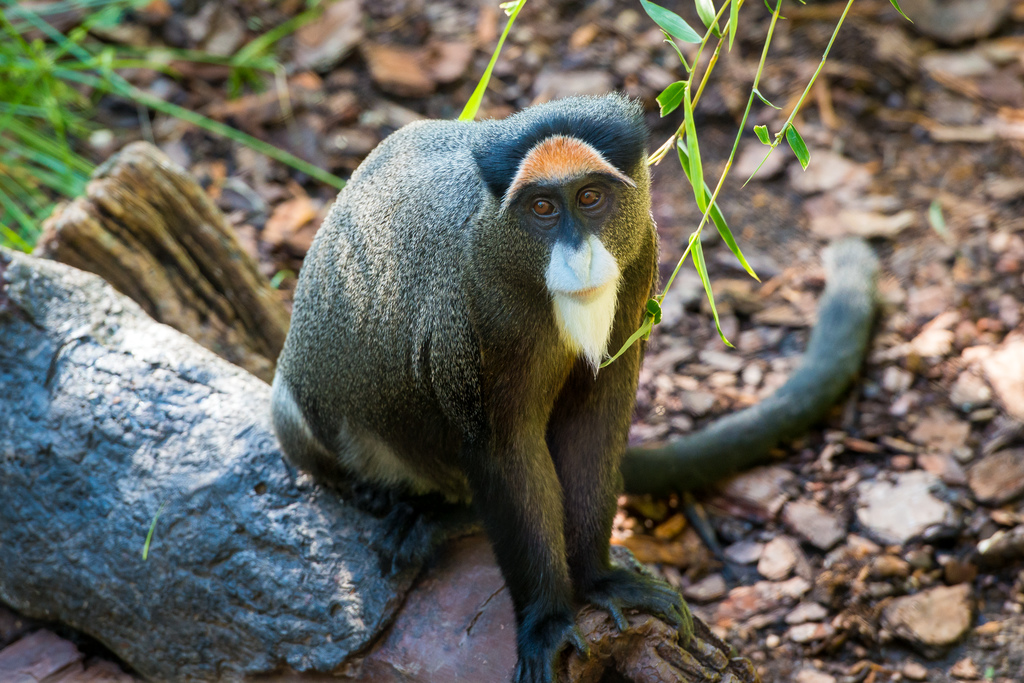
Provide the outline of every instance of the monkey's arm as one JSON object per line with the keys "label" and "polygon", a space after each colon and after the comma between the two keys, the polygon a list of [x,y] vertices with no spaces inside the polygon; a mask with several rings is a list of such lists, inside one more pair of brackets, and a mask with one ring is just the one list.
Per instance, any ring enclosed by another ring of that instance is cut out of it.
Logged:
{"label": "monkey's arm", "polygon": [[848,388],[858,374],[868,347],[876,307],[875,282],[878,265],[877,258],[865,241],[851,238],[829,246],[824,256],[827,273],[827,284],[820,303],[818,317],[802,364],[782,387],[759,404],[718,420],[701,430],[659,448],[628,450],[621,467],[627,493],[661,495],[706,487],[725,477],[751,467],[765,460],[770,450],[784,440],[798,436],[823,417]]}

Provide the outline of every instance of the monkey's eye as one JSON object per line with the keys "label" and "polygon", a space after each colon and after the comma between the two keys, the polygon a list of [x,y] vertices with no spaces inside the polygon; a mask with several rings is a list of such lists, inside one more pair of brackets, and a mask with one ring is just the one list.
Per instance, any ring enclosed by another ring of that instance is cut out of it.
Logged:
{"label": "monkey's eye", "polygon": [[532,210],[536,215],[544,217],[550,217],[556,214],[557,212],[556,208],[552,202],[542,199],[538,199],[532,203]]}
{"label": "monkey's eye", "polygon": [[593,189],[584,189],[579,194],[577,199],[579,204],[582,208],[594,208],[600,204],[602,197],[601,193]]}

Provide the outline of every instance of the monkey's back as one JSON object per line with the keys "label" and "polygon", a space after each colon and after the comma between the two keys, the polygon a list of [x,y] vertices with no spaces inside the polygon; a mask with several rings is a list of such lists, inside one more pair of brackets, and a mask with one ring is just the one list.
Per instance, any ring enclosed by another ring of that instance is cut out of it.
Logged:
{"label": "monkey's back", "polygon": [[458,447],[458,434],[445,417],[431,380],[432,368],[441,358],[454,365],[475,352],[470,346],[469,320],[460,295],[466,238],[485,191],[470,154],[475,124],[433,121],[408,125],[385,140],[367,157],[338,197],[306,257],[296,293],[293,320],[277,369],[316,439],[351,470],[384,483],[409,484],[418,491],[438,489],[461,496],[466,483],[455,469],[446,465]]}

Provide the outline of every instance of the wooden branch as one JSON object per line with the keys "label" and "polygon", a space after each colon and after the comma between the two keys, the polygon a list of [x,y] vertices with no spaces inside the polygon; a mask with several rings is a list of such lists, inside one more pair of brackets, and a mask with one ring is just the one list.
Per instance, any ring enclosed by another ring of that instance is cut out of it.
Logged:
{"label": "wooden branch", "polygon": [[89,184],[86,195],[58,208],[44,224],[44,232],[35,253],[98,274],[142,306],[152,317],[182,331],[207,348],[269,382],[272,378],[275,362],[288,329],[289,313],[252,259],[239,244],[225,218],[195,180],[153,145],[142,142],[130,144],[97,170]]}
{"label": "wooden branch", "polygon": [[[514,661],[514,622],[507,592],[483,538],[459,540],[415,585],[416,567],[384,577],[366,539],[381,525],[284,463],[269,425],[269,386],[151,318],[99,278],[60,264],[0,249],[0,477],[0,599],[30,617],[62,622],[96,637],[143,676],[158,680],[221,680],[271,674],[346,672],[359,680],[507,683]],[[579,618],[595,653],[591,661],[568,661],[565,682],[596,681],[607,666],[636,682],[751,683],[757,679],[748,663],[728,660],[728,649],[699,624],[700,637],[680,649],[670,628],[644,615],[630,617],[634,630],[620,636],[601,612],[584,611]],[[148,529],[159,512],[148,561],[140,557]]]}

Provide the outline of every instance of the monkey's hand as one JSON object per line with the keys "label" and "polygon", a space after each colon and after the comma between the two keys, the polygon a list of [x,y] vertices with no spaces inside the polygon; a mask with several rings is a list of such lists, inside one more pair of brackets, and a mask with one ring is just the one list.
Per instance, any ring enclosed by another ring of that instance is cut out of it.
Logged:
{"label": "monkey's hand", "polygon": [[624,632],[630,627],[622,610],[634,610],[654,616],[676,627],[683,644],[688,642],[693,633],[693,618],[687,605],[679,593],[665,582],[624,568],[614,568],[603,574],[587,588],[581,591],[581,600],[609,613],[620,632]]}
{"label": "monkey's hand", "polygon": [[571,645],[582,658],[590,657],[589,647],[570,610],[564,612],[543,614],[538,616],[527,614],[518,630],[518,661],[512,683],[555,683],[555,673],[559,668],[559,660],[566,645]]}

